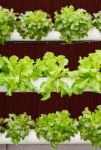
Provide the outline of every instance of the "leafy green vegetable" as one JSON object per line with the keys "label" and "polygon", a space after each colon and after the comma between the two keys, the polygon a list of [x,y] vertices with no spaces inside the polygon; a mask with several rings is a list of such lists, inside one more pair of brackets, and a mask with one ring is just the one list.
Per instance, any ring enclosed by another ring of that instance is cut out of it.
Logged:
{"label": "leafy green vegetable", "polygon": [[100,30],[101,33],[101,11],[99,11],[99,12],[94,14],[95,19],[93,21],[94,26],[96,26],[96,28]]}
{"label": "leafy green vegetable", "polygon": [[39,92],[43,97],[42,98],[43,101],[48,99],[51,98],[51,93],[54,92],[55,88],[55,79],[53,78],[49,78],[48,80],[41,85],[41,88]]}
{"label": "leafy green vegetable", "polygon": [[1,67],[0,65],[1,70],[0,75],[0,85],[2,85],[6,87],[7,87],[7,95],[11,96],[12,94],[12,92],[17,91],[21,91],[19,92],[23,91],[25,92],[26,91],[34,91],[35,89],[33,85],[32,85],[30,80],[33,76],[33,68],[34,60],[31,59],[27,56],[26,56],[22,59],[18,60],[20,59],[16,56],[13,56],[9,58],[5,57],[0,57]]}
{"label": "leafy green vegetable", "polygon": [[89,78],[85,77],[84,79],[84,77],[80,77],[80,74],[78,70],[77,72],[78,76],[77,77],[76,73],[72,76],[74,77],[71,77],[74,81],[72,85],[71,90],[72,92],[70,93],[78,95],[83,93],[87,87],[88,83],[88,80],[91,78],[87,77]]}
{"label": "leafy green vegetable", "polygon": [[4,119],[2,118],[0,118],[0,133],[4,133],[6,129],[4,126]]}
{"label": "leafy green vegetable", "polygon": [[26,137],[29,133],[30,129],[33,129],[34,127],[34,122],[31,118],[31,116],[29,116],[25,113],[17,116],[15,114],[11,114],[10,113],[9,118],[8,118],[4,121],[7,122],[7,133],[6,137],[10,137],[13,143],[16,144],[17,144]]}
{"label": "leafy green vegetable", "polygon": [[70,138],[75,135],[76,132],[77,134],[76,125],[76,121],[74,121],[74,120],[70,118],[70,115],[68,111],[60,111],[62,112],[53,113],[46,115],[45,114],[40,116],[37,120],[36,118],[35,126],[35,130],[37,134],[37,135],[39,138],[42,137],[46,139],[48,141],[49,141],[52,146],[52,147],[57,148],[58,144],[59,144],[67,140],[71,141],[70,140]]}
{"label": "leafy green vegetable", "polygon": [[[77,94],[82,94],[87,88],[91,90],[92,92],[101,93],[101,74],[97,72],[96,73],[92,71],[91,73],[91,71],[87,73],[88,72],[83,72],[77,71],[78,76],[74,75],[73,76],[72,78],[74,81],[71,88],[72,92],[73,93],[79,95]],[[92,73],[92,77],[91,75]]]}
{"label": "leafy green vegetable", "polygon": [[6,86],[8,91],[7,90],[7,95],[10,95],[8,96],[12,95],[12,92],[17,90],[18,89],[19,79],[20,72],[18,64],[18,58],[17,56],[13,56],[8,59],[7,57],[2,57],[3,62],[4,64],[4,66],[3,71],[1,68],[0,78],[2,82],[1,81],[1,85]]}
{"label": "leafy green vegetable", "polygon": [[100,71],[101,67],[101,50],[96,50],[96,52],[94,53],[90,53],[88,57],[80,58],[79,62],[80,66],[79,64],[78,69],[77,71],[74,71],[70,73],[70,77],[74,80],[74,82],[71,88],[72,88],[72,92],[75,94],[82,94],[87,87],[91,89],[92,93],[93,92],[101,93],[101,75]]}
{"label": "leafy green vegetable", "polygon": [[82,139],[87,140],[89,140],[91,143],[93,147],[97,148],[97,147],[101,148],[101,106],[97,106],[97,110],[94,111],[96,112],[91,113],[88,109],[88,108],[85,109],[83,113],[83,116],[79,117],[79,128],[80,134]]}
{"label": "leafy green vegetable", "polygon": [[67,67],[68,63],[68,59],[64,58],[66,57],[62,55],[57,56],[53,56],[55,55],[51,52],[47,52],[44,56],[42,60],[40,59],[39,58],[36,62],[35,68],[36,70],[34,71],[35,73],[39,71],[40,76],[48,77],[48,80],[41,85],[41,89],[40,89],[39,93],[41,93],[43,97],[42,100],[46,100],[50,98],[51,97],[51,93],[54,92],[61,93],[61,96],[66,95],[66,94],[71,92],[70,91],[68,84],[67,84],[59,78],[64,77],[66,77],[64,76],[68,77],[68,71],[69,71]]}
{"label": "leafy green vegetable", "polygon": [[76,133],[80,132],[80,135],[82,139],[86,141],[90,141],[93,147],[96,148],[98,147],[101,148],[101,105],[96,107],[98,108],[93,112],[89,111],[89,109],[87,108],[83,111],[83,115],[78,118],[78,120],[74,119],[71,118],[69,112],[65,110],[61,111],[62,112],[51,113],[47,115],[45,114],[41,114],[41,116],[34,121],[33,118],[32,120],[30,115],[29,117],[26,113],[18,115],[12,114],[9,115],[9,118],[3,119],[4,118],[0,118],[0,133],[4,133],[4,132],[8,133],[6,135],[6,137],[12,138],[11,139],[14,144],[17,144],[26,137],[31,129],[34,129],[38,138],[40,138],[42,137],[46,139],[50,143],[53,148],[57,148],[59,144],[60,144],[66,141],[66,140],[70,141],[71,137],[74,137]]}
{"label": "leafy green vegetable", "polygon": [[40,40],[44,37],[46,37],[49,32],[55,29],[61,33],[61,39],[69,43],[73,42],[72,41],[81,39],[85,37],[90,29],[94,26],[96,26],[101,32],[101,11],[97,12],[99,13],[94,14],[94,20],[91,19],[93,18],[86,10],[82,9],[79,9],[75,10],[74,6],[70,5],[72,6],[67,7],[69,6],[63,7],[60,11],[60,13],[56,12],[55,13],[55,22],[53,25],[52,19],[48,13],[41,10],[31,11],[27,11],[23,14],[24,13],[18,14],[20,13],[14,13],[14,10],[12,9],[6,9],[0,6],[0,44],[4,44],[5,41],[9,40],[10,37],[12,32],[16,29],[24,39],[27,38],[33,39],[36,40]]}
{"label": "leafy green vegetable", "polygon": [[56,30],[61,32],[61,39],[69,43],[70,43],[74,40],[78,40],[82,38],[87,35],[87,33],[92,27],[92,16],[85,11],[87,10],[81,9],[75,10],[73,6],[69,6],[69,7],[66,6],[61,9],[60,14],[57,12],[55,12],[55,28]]}
{"label": "leafy green vegetable", "polygon": [[89,57],[84,57],[83,60],[80,56],[79,64],[80,62],[80,67],[79,65],[78,69],[84,69],[82,68],[86,69],[84,68],[90,69],[94,69],[98,71],[100,71],[101,63],[101,50],[95,50],[95,52],[93,53],[91,53],[87,56]]}
{"label": "leafy green vegetable", "polygon": [[55,54],[51,52],[46,52],[45,55],[44,54],[42,61],[41,59],[37,59],[36,64],[34,66],[34,73],[38,75],[36,76],[43,77],[47,77],[45,76],[49,77],[47,76],[51,77],[50,76],[55,78],[59,78],[65,76],[69,75],[68,74],[68,70],[67,67],[68,63],[68,59],[64,58],[66,57],[62,55],[57,56],[53,55]]}
{"label": "leafy green vegetable", "polygon": [[27,91],[27,92],[32,91],[32,92],[36,90],[35,89],[33,85],[31,83],[31,81],[30,81],[33,76],[33,70],[34,60],[29,58],[30,57],[26,56],[24,58],[19,60],[20,72],[20,77],[19,86],[19,90],[24,92]]}
{"label": "leafy green vegetable", "polygon": [[52,21],[50,17],[50,15],[45,12],[42,11],[42,10],[38,10],[33,12],[31,11],[27,11],[25,14],[21,14],[19,17],[18,27],[17,29],[19,33],[20,33],[23,38],[29,37],[29,38],[37,40],[41,40],[44,37],[46,37],[49,31],[52,30],[52,25],[53,27]]}
{"label": "leafy green vegetable", "polygon": [[0,6],[0,44],[4,44],[4,42],[8,40],[10,37],[10,36],[14,29],[16,25],[16,17],[14,11],[13,13],[13,9],[9,10],[8,9],[4,9],[4,8]]}
{"label": "leafy green vegetable", "polygon": [[[13,56],[9,58],[0,56],[0,86],[5,86],[7,89],[7,95],[11,96],[13,92],[17,91],[22,92],[35,92],[35,91],[39,93],[43,96],[42,100],[46,100],[50,98],[52,92],[56,92],[61,94],[61,97],[68,94],[70,96],[73,94],[82,94],[86,89],[87,88],[91,90],[92,92],[101,93],[101,71],[100,73],[101,67],[101,50],[96,50],[95,53],[90,53],[87,57],[81,58],[80,56],[78,70],[70,71],[69,72],[68,63],[68,59],[64,56],[62,55],[56,56],[51,52],[46,52],[42,59],[38,59],[35,61],[26,55],[24,58],[20,59],[16,56],[13,55]],[[35,87],[33,83],[33,81],[44,77],[48,80],[45,80],[41,85],[41,87],[39,91]],[[71,81],[72,79],[72,83],[71,86],[69,81],[62,80],[62,78],[69,78]]]}
{"label": "leafy green vegetable", "polygon": [[69,88],[69,84],[66,83],[60,79],[53,78],[49,77],[51,78],[47,78],[49,79],[41,85],[41,88],[39,92],[43,97],[42,96],[42,100],[46,100],[50,98],[51,98],[51,94],[52,92],[61,93],[61,97],[63,97],[63,96],[68,94],[70,97],[72,93],[70,86]]}

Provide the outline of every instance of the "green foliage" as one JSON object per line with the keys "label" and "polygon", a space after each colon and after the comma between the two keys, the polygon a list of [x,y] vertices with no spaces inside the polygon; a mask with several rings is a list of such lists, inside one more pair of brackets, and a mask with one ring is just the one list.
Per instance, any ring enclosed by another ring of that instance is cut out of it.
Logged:
{"label": "green foliage", "polygon": [[5,121],[4,120],[3,118],[0,118],[0,133],[4,133],[6,129],[4,126]]}
{"label": "green foliage", "polygon": [[33,12],[32,11],[28,11],[24,14],[22,14],[19,16],[19,20],[17,29],[19,33],[20,33],[23,38],[29,37],[29,38],[37,40],[41,40],[43,38],[41,37],[46,37],[49,31],[52,30],[52,25],[53,27],[52,21],[50,17],[50,15],[45,12],[42,11],[42,10],[38,10]]}
{"label": "green foliage", "polygon": [[71,90],[72,92],[70,93],[78,95],[83,93],[85,90],[87,86],[88,81],[88,77],[84,77],[86,78],[80,76],[80,74],[79,70],[75,71],[69,73],[70,75],[70,77],[73,81],[73,85],[72,83]]}
{"label": "green foliage", "polygon": [[64,69],[67,67],[68,63],[68,59],[64,58],[66,57],[62,55],[57,56],[53,55],[55,54],[51,52],[46,52],[45,55],[44,54],[42,61],[41,59],[37,59],[36,64],[34,66],[34,73],[41,77],[52,77],[57,78],[65,76],[69,75],[68,74],[68,69]]}
{"label": "green foliage", "polygon": [[11,96],[12,94],[12,92],[17,91],[34,91],[35,89],[33,85],[31,84],[30,80],[33,73],[33,66],[34,60],[31,59],[27,56],[23,57],[25,58],[18,60],[20,59],[16,56],[13,56],[9,58],[5,57],[0,57],[0,80],[1,78],[0,82],[0,85],[3,86],[7,87],[7,95]]}
{"label": "green foliage", "polygon": [[7,87],[7,95],[11,96],[13,91],[16,91],[18,88],[19,80],[19,76],[20,72],[18,64],[18,57],[17,56],[13,56],[9,58],[6,57],[2,57],[3,61],[5,65],[5,69],[6,71],[5,75],[4,72],[1,72],[0,77],[1,77],[2,85],[6,87]]}
{"label": "green foliage", "polygon": [[31,92],[35,91],[35,89],[33,85],[32,85],[30,80],[31,80],[33,76],[33,72],[34,60],[30,58],[27,56],[23,57],[25,58],[19,60],[18,64],[19,66],[20,72],[19,76],[20,75],[19,79],[20,79],[19,83],[19,87],[18,90],[22,92],[26,92],[25,91],[29,92],[33,91]]}
{"label": "green foliage", "polygon": [[94,26],[96,26],[96,28],[100,30],[101,33],[101,11],[99,11],[99,12],[94,14],[94,18],[95,17],[93,21]]}
{"label": "green foliage", "polygon": [[41,70],[42,74],[41,72],[41,76],[48,76],[57,77],[66,76],[64,75],[68,74],[68,69],[65,69],[65,68],[68,64],[68,59],[64,58],[66,57],[62,55],[57,56],[53,55],[55,54],[51,52],[46,52],[45,55],[44,55],[42,60],[38,59],[36,62],[36,66],[38,70]]}
{"label": "green foliage", "polygon": [[35,121],[31,119],[31,116],[28,116],[26,113],[18,115],[12,114],[9,115],[9,118],[3,119],[4,118],[0,118],[0,133],[2,133],[6,132],[6,137],[12,138],[11,139],[14,144],[18,144],[22,140],[28,135],[30,130],[33,129],[36,133],[37,137],[39,138],[43,137],[45,139],[50,143],[53,148],[57,148],[59,144],[60,144],[66,141],[70,141],[72,136],[73,137],[74,137],[76,133],[80,132],[81,139],[85,140],[90,141],[93,147],[96,148],[98,147],[101,148],[101,106],[97,106],[97,108],[94,113],[88,110],[90,109],[86,108],[83,112],[83,115],[78,118],[78,120],[72,119],[70,116],[69,112],[65,110],[61,111],[62,112],[51,113],[47,115],[45,114],[41,114],[41,116],[35,120]]}
{"label": "green foliage", "polygon": [[55,15],[55,23],[52,22],[52,19],[48,13],[43,11],[44,10],[27,11],[23,14],[24,13],[18,14],[20,13],[14,13],[14,10],[12,9],[6,9],[0,6],[0,44],[4,44],[10,38],[11,34],[16,28],[22,37],[23,39],[28,38],[40,41],[41,40],[45,37],[46,37],[49,32],[55,29],[61,33],[61,39],[67,42],[68,43],[70,43],[75,40],[79,40],[85,37],[90,29],[94,26],[98,28],[101,32],[101,11],[98,11],[100,12],[94,14],[94,19],[92,19],[93,17],[87,11],[83,9],[79,9],[75,10],[74,6],[70,5],[72,6],[67,6],[62,8],[59,14],[56,10]]}
{"label": "green foliage", "polygon": [[94,69],[98,71],[100,71],[101,63],[101,50],[97,50],[93,53],[91,53],[87,56],[89,57],[84,57],[84,59],[80,58],[79,62],[80,64],[79,68],[78,66],[79,69],[87,67],[85,68],[90,69]]}
{"label": "green foliage", "polygon": [[[82,94],[87,88],[91,90],[92,92],[101,93],[101,71],[100,73],[101,67],[101,50],[96,50],[95,53],[90,53],[87,57],[81,58],[80,56],[78,70],[70,71],[69,72],[68,63],[68,59],[64,56],[62,55],[56,56],[51,52],[46,52],[42,59],[39,58],[35,61],[26,55],[24,58],[20,59],[16,56],[13,55],[13,56],[9,58],[0,56],[0,86],[5,86],[7,89],[7,95],[11,96],[13,92],[17,91],[22,92],[35,92],[35,91],[39,93],[43,96],[41,100],[46,100],[50,98],[52,92],[60,93],[62,98],[65,94],[70,96],[73,94]],[[37,80],[42,77],[46,77],[48,79],[42,83],[40,87],[40,90],[37,90],[34,86],[32,81]],[[71,86],[69,80],[61,80],[64,78],[72,80]]]}
{"label": "green foliage", "polygon": [[94,53],[90,53],[88,57],[80,58],[79,63],[80,65],[78,66],[78,70],[70,73],[70,77],[74,80],[74,82],[71,88],[72,88],[72,92],[75,94],[82,94],[86,88],[90,88],[92,92],[94,92],[101,93],[101,75],[100,71],[101,67],[101,50],[96,50],[96,52]]}
{"label": "green foliage", "polygon": [[38,70],[34,71],[36,73],[38,71],[40,71],[40,76],[44,76],[48,77],[48,80],[41,85],[41,88],[39,92],[43,96],[42,100],[46,100],[50,98],[51,97],[51,93],[54,92],[61,93],[61,96],[66,95],[70,90],[68,84],[67,84],[59,78],[63,77],[68,76],[68,71],[69,71],[67,67],[68,63],[68,59],[64,58],[66,57],[62,55],[57,56],[53,56],[55,55],[51,52],[47,52],[44,56],[42,60],[38,59],[36,62],[35,68]]}
{"label": "green foliage", "polygon": [[63,96],[68,94],[70,97],[72,94],[72,92],[70,86],[69,88],[69,84],[65,83],[65,81],[62,81],[59,77],[58,79],[54,78],[50,78],[52,77],[48,78],[48,80],[41,85],[41,88],[39,92],[43,97],[42,96],[42,100],[46,100],[50,98],[51,98],[51,93],[54,92],[62,94],[61,95],[62,98]]}
{"label": "green foliage", "polygon": [[7,133],[6,137],[10,137],[12,141],[14,144],[18,144],[21,140],[25,140],[24,139],[29,133],[30,129],[33,129],[34,127],[34,122],[31,118],[31,116],[29,116],[25,113],[17,116],[15,114],[11,114],[10,113],[9,118],[8,118],[4,121],[7,122]]}
{"label": "green foliage", "polygon": [[69,6],[69,7],[66,6],[61,9],[60,13],[56,12],[55,13],[55,28],[56,30],[61,32],[61,39],[67,42],[67,43],[71,43],[74,40],[78,40],[82,38],[87,35],[87,33],[92,27],[92,16],[86,12],[87,11],[83,9],[79,9],[75,10],[73,6]]}
{"label": "green foliage", "polygon": [[[46,77],[53,78],[53,79],[55,82],[54,83],[58,82],[54,80],[56,80],[59,79],[64,76],[67,76],[68,74],[68,69],[64,68],[67,66],[68,62],[68,60],[63,56],[62,55],[58,56],[54,56],[54,54],[50,52],[47,52],[44,56],[42,60],[40,59],[38,59],[35,63],[33,59],[31,59],[27,56],[26,55],[23,59],[19,59],[17,56],[13,56],[9,58],[5,57],[0,57],[1,66],[0,67],[0,76],[1,80],[0,81],[0,85],[3,86],[7,87],[7,95],[12,95],[12,92],[17,91],[23,92],[27,91],[28,92],[35,91],[35,89],[33,85],[31,83],[31,79],[33,79],[34,80],[39,78],[40,77]],[[59,82],[61,85],[62,87],[62,81],[59,81]],[[48,91],[46,88],[47,93],[48,95]],[[50,84],[48,83],[46,82],[46,84]],[[66,84],[64,83],[63,83],[64,85]],[[65,88],[64,91],[66,91]],[[52,88],[51,86],[50,88]],[[40,92],[41,94],[41,91]]]}
{"label": "green foliage", "polygon": [[91,113],[88,109],[88,108],[85,109],[83,113],[83,117],[82,115],[79,119],[79,128],[80,134],[82,139],[87,140],[89,140],[91,143],[93,147],[97,148],[97,147],[101,148],[101,106],[98,106],[96,110],[94,111],[96,112]]}
{"label": "green foliage", "polygon": [[41,137],[45,138],[48,142],[49,141],[52,146],[52,147],[57,148],[58,144],[59,144],[67,140],[71,141],[70,140],[70,138],[76,134],[74,133],[78,133],[77,132],[76,128],[77,122],[70,118],[70,115],[68,111],[60,111],[62,112],[53,113],[46,115],[45,114],[43,115],[37,119],[36,118],[35,126],[35,130],[37,134],[37,136],[40,138]]}
{"label": "green foliage", "polygon": [[4,9],[4,8],[0,6],[0,44],[4,44],[4,42],[8,40],[10,37],[10,36],[14,29],[16,25],[16,17],[14,11],[13,13],[13,9],[9,10],[8,9]]}

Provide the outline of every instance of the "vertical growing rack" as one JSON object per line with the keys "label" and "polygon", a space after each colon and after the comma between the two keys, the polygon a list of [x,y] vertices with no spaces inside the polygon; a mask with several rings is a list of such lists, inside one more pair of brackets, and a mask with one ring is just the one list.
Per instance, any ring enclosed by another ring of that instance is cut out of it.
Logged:
{"label": "vertical growing rack", "polygon": [[[32,116],[33,120],[34,119],[40,116],[40,114],[45,113],[47,114],[51,112],[62,111],[60,110],[67,109],[71,114],[71,116],[75,118],[79,116],[87,105],[92,111],[94,110],[96,106],[101,104],[101,95],[89,92],[85,92],[84,94],[77,96],[75,95],[71,97],[65,96],[61,99],[61,98],[57,93],[53,93],[50,101],[44,102],[40,101],[41,97],[39,94],[33,93],[14,93],[12,97],[7,97],[4,93],[0,93],[0,117],[7,117],[9,113],[13,113],[18,114],[25,112]],[[66,56],[69,60],[69,66],[70,70],[73,70],[77,68],[79,56],[83,56],[81,57],[87,56],[90,52],[94,52],[96,48],[97,49],[101,49],[101,42],[92,42],[88,41],[90,42],[79,42],[71,44],[67,44],[62,42],[8,42],[4,45],[0,45],[0,54],[6,56],[16,55],[20,58],[21,58],[26,55],[31,57],[35,59],[43,56],[46,51],[50,51],[55,53],[55,55],[59,55],[61,54]],[[56,2],[53,0],[21,0],[15,1],[17,0],[10,1],[4,2],[6,1],[1,0],[0,3],[3,7],[9,8],[13,8],[17,12],[23,12],[29,10],[34,10],[41,9],[51,14],[52,18],[54,16],[53,12],[62,8],[60,7],[71,5],[71,4],[75,6],[75,8],[83,8],[87,10],[87,11],[91,13],[98,12],[101,8],[101,2],[100,0],[96,0],[92,6],[92,0],[60,0],[56,0]]]}

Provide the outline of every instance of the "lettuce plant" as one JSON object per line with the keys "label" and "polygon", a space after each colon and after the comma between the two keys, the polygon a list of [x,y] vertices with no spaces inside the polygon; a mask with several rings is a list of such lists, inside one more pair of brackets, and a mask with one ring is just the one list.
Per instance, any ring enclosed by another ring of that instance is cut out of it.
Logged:
{"label": "lettuce plant", "polygon": [[40,116],[37,120],[36,118],[35,126],[35,130],[37,134],[37,136],[40,138],[41,137],[45,138],[48,142],[49,141],[52,146],[52,147],[57,148],[58,144],[59,144],[67,140],[69,140],[70,142],[71,137],[75,135],[75,133],[77,133],[76,127],[77,123],[77,122],[70,118],[70,115],[68,111],[60,111],[62,112],[53,113],[46,115],[45,114]]}
{"label": "lettuce plant", "polygon": [[23,92],[28,91],[26,92],[30,91],[34,91],[35,89],[33,85],[31,83],[31,81],[30,81],[33,76],[33,68],[34,60],[29,58],[30,57],[26,56],[22,59],[18,60],[20,59],[16,56],[11,56],[10,58],[4,57],[0,57],[1,66],[0,67],[0,84],[1,86],[5,86],[7,89],[7,95],[11,96],[12,94],[12,92],[17,91],[21,91],[19,92],[25,91]]}
{"label": "lettuce plant", "polygon": [[1,64],[1,65],[0,79],[1,79],[0,85],[7,87],[7,95],[10,95],[8,96],[12,95],[12,92],[17,90],[18,89],[19,79],[20,72],[18,64],[18,57],[16,56],[11,56],[10,58],[4,57],[0,57],[2,58],[1,61],[2,59]]}
{"label": "lettuce plant", "polygon": [[68,84],[67,84],[63,81],[59,79],[62,77],[66,77],[64,76],[68,77],[68,73],[69,69],[67,67],[68,63],[68,59],[64,58],[66,57],[62,55],[56,56],[52,53],[51,52],[47,52],[44,56],[42,60],[40,59],[39,58],[36,62],[36,66],[35,64],[36,71],[33,71],[36,73],[38,71],[40,72],[40,76],[48,77],[48,80],[41,85],[41,88],[39,92],[43,96],[42,100],[46,100],[50,98],[51,97],[51,93],[54,92],[61,93],[61,96],[66,95],[66,94],[71,92],[70,91]]}
{"label": "lettuce plant", "polygon": [[70,43],[74,40],[78,40],[84,37],[85,36],[87,36],[87,32],[92,28],[92,16],[83,9],[79,9],[75,10],[73,6],[69,6],[69,7],[66,6],[61,9],[60,13],[56,12],[55,13],[55,29],[61,33],[61,39],[69,43]]}
{"label": "lettuce plant", "polygon": [[97,106],[97,110],[96,108],[95,112],[91,113],[88,109],[88,108],[85,109],[83,113],[83,116],[79,117],[79,128],[80,134],[82,139],[87,140],[89,140],[91,143],[93,147],[97,148],[97,147],[101,148],[101,106]]}
{"label": "lettuce plant", "polygon": [[[21,59],[14,55],[9,58],[8,57],[0,56],[0,86],[5,86],[7,89],[7,95],[11,96],[13,92],[17,91],[22,92],[35,92],[35,91],[39,93],[43,96],[42,100],[46,100],[50,98],[52,92],[60,93],[62,98],[65,94],[70,96],[73,94],[82,94],[85,90],[87,88],[91,89],[92,92],[101,93],[101,71],[100,73],[101,67],[101,50],[96,50],[95,53],[90,53],[87,57],[81,58],[80,56],[78,70],[70,71],[69,72],[68,64],[69,60],[62,55],[56,56],[51,52],[46,52],[42,59],[39,58],[35,61],[29,57],[27,56]],[[40,77],[44,77],[48,79],[42,83],[40,89],[41,90],[37,90],[34,86],[33,87],[32,80],[36,80],[40,78]],[[69,81],[62,80],[62,78],[69,78],[73,81],[71,86]]]}
{"label": "lettuce plant", "polygon": [[10,114],[9,117],[10,118],[5,119],[5,122],[7,122],[7,133],[6,137],[12,138],[11,139],[14,144],[18,144],[21,140],[25,140],[24,139],[29,133],[30,129],[33,129],[34,127],[34,122],[31,118],[31,116],[28,116],[25,112],[24,114],[18,115],[18,116],[14,114]]}
{"label": "lettuce plant", "polygon": [[51,93],[53,92],[60,93],[62,98],[63,96],[68,94],[70,97],[72,95],[72,91],[70,87],[69,88],[69,84],[65,83],[65,81],[64,81],[59,78],[55,78],[49,77],[51,78],[47,78],[49,79],[41,85],[41,88],[39,92],[42,96],[42,99],[40,100],[44,100],[42,101],[47,100],[50,98],[51,98]]}
{"label": "lettuce plant", "polygon": [[0,118],[0,133],[4,133],[6,129],[4,125],[5,123],[4,119],[2,118]]}
{"label": "lettuce plant", "polygon": [[14,12],[13,13],[13,9],[9,10],[4,8],[0,6],[0,44],[4,44],[4,42],[8,40],[10,37],[10,36],[14,29],[16,25],[16,16]]}
{"label": "lettuce plant", "polygon": [[87,87],[91,89],[92,93],[93,92],[101,93],[101,75],[100,71],[101,67],[101,50],[96,50],[96,52],[94,53],[90,53],[88,57],[81,58],[80,56],[78,70],[71,72],[70,75],[71,78],[74,79],[74,82],[71,88],[72,88],[72,92],[76,94],[82,94]]}
{"label": "lettuce plant", "polygon": [[20,72],[19,77],[19,85],[18,90],[22,92],[26,92],[24,91],[29,92],[34,92],[35,90],[34,86],[31,84],[31,80],[33,77],[33,72],[34,60],[27,56],[25,56],[25,57],[19,60],[18,64]]}
{"label": "lettuce plant", "polygon": [[52,30],[52,21],[50,17],[50,15],[45,12],[42,11],[42,10],[38,10],[33,12],[32,11],[28,11],[24,14],[21,14],[19,17],[18,25],[17,29],[19,33],[20,33],[23,38],[29,37],[31,39],[40,40],[44,37],[46,37],[49,31]]}
{"label": "lettuce plant", "polygon": [[99,12],[94,14],[94,18],[93,23],[95,27],[96,25],[96,28],[100,30],[101,33],[101,11],[99,11]]}
{"label": "lettuce plant", "polygon": [[101,50],[96,50],[96,52],[94,53],[90,53],[88,57],[83,59],[80,59],[79,62],[80,64],[78,68],[81,78],[82,76],[87,79],[88,79],[88,82],[87,87],[88,87],[94,92],[101,93],[101,71],[100,73],[101,67]]}
{"label": "lettuce plant", "polygon": [[71,87],[71,95],[74,94],[78,95],[83,93],[85,90],[88,84],[88,78],[90,77],[87,77],[82,73],[79,72],[79,70],[75,70],[77,71],[73,71],[69,73],[70,80],[71,78],[73,81],[73,83]]}
{"label": "lettuce plant", "polygon": [[34,69],[35,75],[37,74],[38,76],[43,77],[50,77],[50,76],[55,78],[59,77],[58,78],[67,76],[68,74],[68,70],[67,66],[69,61],[68,60],[68,59],[64,57],[66,56],[61,55],[57,56],[53,55],[55,54],[51,52],[46,52],[42,59],[41,61],[41,59],[37,59],[36,64],[35,62]]}

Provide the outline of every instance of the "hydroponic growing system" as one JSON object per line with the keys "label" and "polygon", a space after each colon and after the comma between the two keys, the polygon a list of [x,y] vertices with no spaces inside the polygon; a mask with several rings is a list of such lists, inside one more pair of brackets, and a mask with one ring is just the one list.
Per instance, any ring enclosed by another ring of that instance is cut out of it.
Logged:
{"label": "hydroponic growing system", "polygon": [[96,0],[93,2],[90,0],[81,1],[83,0],[57,0],[57,2],[50,0],[25,0],[27,1],[22,0],[18,1],[14,0],[5,2],[1,0],[0,3],[0,144],[8,145],[13,144],[17,145],[22,144],[50,144],[52,148],[58,148],[59,144],[66,145],[73,144],[71,145],[80,144],[86,145],[88,144],[95,148],[101,148],[101,97],[101,22],[101,4],[100,0]]}

